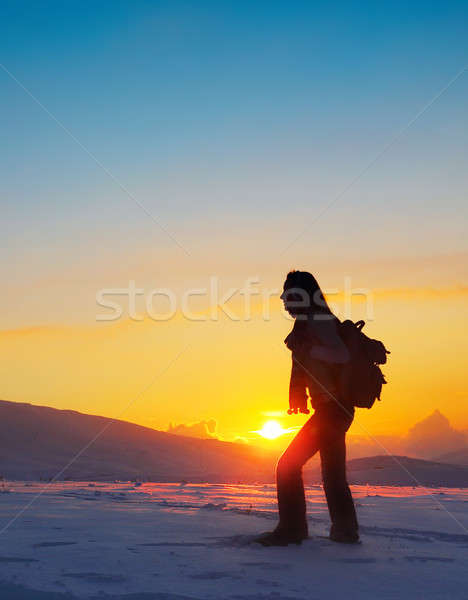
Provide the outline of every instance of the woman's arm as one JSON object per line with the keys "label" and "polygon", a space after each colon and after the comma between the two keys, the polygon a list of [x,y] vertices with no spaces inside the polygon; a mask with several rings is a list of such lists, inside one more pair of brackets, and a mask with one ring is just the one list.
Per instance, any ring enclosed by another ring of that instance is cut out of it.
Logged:
{"label": "woman's arm", "polygon": [[309,356],[314,359],[323,361],[329,363],[342,364],[347,362],[350,357],[348,350],[338,333],[335,320],[318,320],[309,322],[309,326],[320,343],[313,345],[309,352]]}
{"label": "woman's arm", "polygon": [[299,362],[296,361],[293,356],[289,390],[289,414],[300,412],[306,414],[310,412],[307,407],[308,399],[307,389],[308,383],[307,376]]}

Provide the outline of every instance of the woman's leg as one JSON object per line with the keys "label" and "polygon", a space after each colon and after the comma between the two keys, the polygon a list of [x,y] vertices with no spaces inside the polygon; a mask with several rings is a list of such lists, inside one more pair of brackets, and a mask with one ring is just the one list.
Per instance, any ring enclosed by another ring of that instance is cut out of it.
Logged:
{"label": "woman's leg", "polygon": [[353,499],[346,477],[346,457],[345,436],[348,425],[335,420],[331,422],[327,419],[319,425],[320,429],[319,440],[324,488],[332,524],[330,536],[338,541],[358,541],[358,526]]}
{"label": "woman's leg", "polygon": [[276,469],[277,492],[279,515],[279,523],[275,531],[295,539],[305,539],[308,535],[308,531],[306,515],[306,503],[302,475],[302,467],[317,451],[319,447],[315,416],[312,416],[300,430],[278,461]]}

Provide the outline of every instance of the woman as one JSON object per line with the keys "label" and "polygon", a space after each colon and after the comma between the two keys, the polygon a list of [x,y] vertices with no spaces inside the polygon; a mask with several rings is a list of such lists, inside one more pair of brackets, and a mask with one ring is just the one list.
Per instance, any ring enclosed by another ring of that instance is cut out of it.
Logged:
{"label": "woman", "polygon": [[353,544],[359,542],[358,525],[353,501],[346,477],[345,435],[351,424],[354,416],[354,408],[340,398],[337,383],[337,377],[340,367],[349,360],[349,353],[337,330],[338,321],[329,308],[315,278],[308,272],[292,271],[287,276],[281,298],[287,311],[295,318],[295,325],[284,342],[292,352],[292,367],[290,385],[290,413],[308,413],[307,402],[307,390],[310,395],[314,413],[305,424],[279,459],[276,470],[279,522],[274,531],[263,534],[255,540],[264,545],[286,545],[290,543],[299,544],[308,537],[305,494],[302,478],[302,467],[316,452],[320,452],[324,488],[331,520],[330,540]]}

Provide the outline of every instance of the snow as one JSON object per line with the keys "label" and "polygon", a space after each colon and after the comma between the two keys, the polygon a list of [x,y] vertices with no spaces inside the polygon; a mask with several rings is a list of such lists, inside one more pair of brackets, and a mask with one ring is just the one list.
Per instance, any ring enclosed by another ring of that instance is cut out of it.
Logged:
{"label": "snow", "polygon": [[382,486],[353,486],[363,543],[355,546],[336,544],[325,538],[329,524],[322,486],[309,486],[307,491],[311,538],[300,546],[266,548],[250,542],[253,535],[274,527],[276,520],[275,485],[179,484],[68,482],[51,484],[12,482],[0,488],[0,594],[5,600],[63,600],[73,598],[182,600],[187,599],[277,600],[332,599],[342,594],[350,598],[408,599],[467,598],[468,518],[468,489],[429,489]]}

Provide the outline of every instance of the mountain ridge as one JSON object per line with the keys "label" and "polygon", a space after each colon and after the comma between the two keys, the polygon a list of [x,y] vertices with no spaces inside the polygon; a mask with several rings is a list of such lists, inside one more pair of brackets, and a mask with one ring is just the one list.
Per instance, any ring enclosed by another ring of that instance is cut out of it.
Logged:
{"label": "mountain ridge", "polygon": [[[13,480],[41,480],[58,479],[111,481],[118,480],[133,480],[163,482],[175,482],[182,481],[220,483],[272,483],[275,478],[275,467],[279,452],[247,444],[182,436],[146,427],[118,419],[86,414],[73,410],[0,400],[0,477]],[[349,483],[354,484],[422,486],[468,487],[468,467],[404,456],[378,455],[349,460],[347,466]],[[321,482],[320,470],[316,462],[306,466],[304,473],[306,483]]]}
{"label": "mountain ridge", "polygon": [[54,478],[70,461],[70,466],[62,477],[73,479],[148,479],[158,481],[177,481],[188,478],[194,481],[218,480],[236,481],[247,476],[252,480],[270,478],[274,468],[274,456],[266,450],[258,447],[213,439],[190,438],[165,432],[117,419],[81,413],[76,411],[1,400],[0,405],[0,475],[7,478],[22,479]]}

